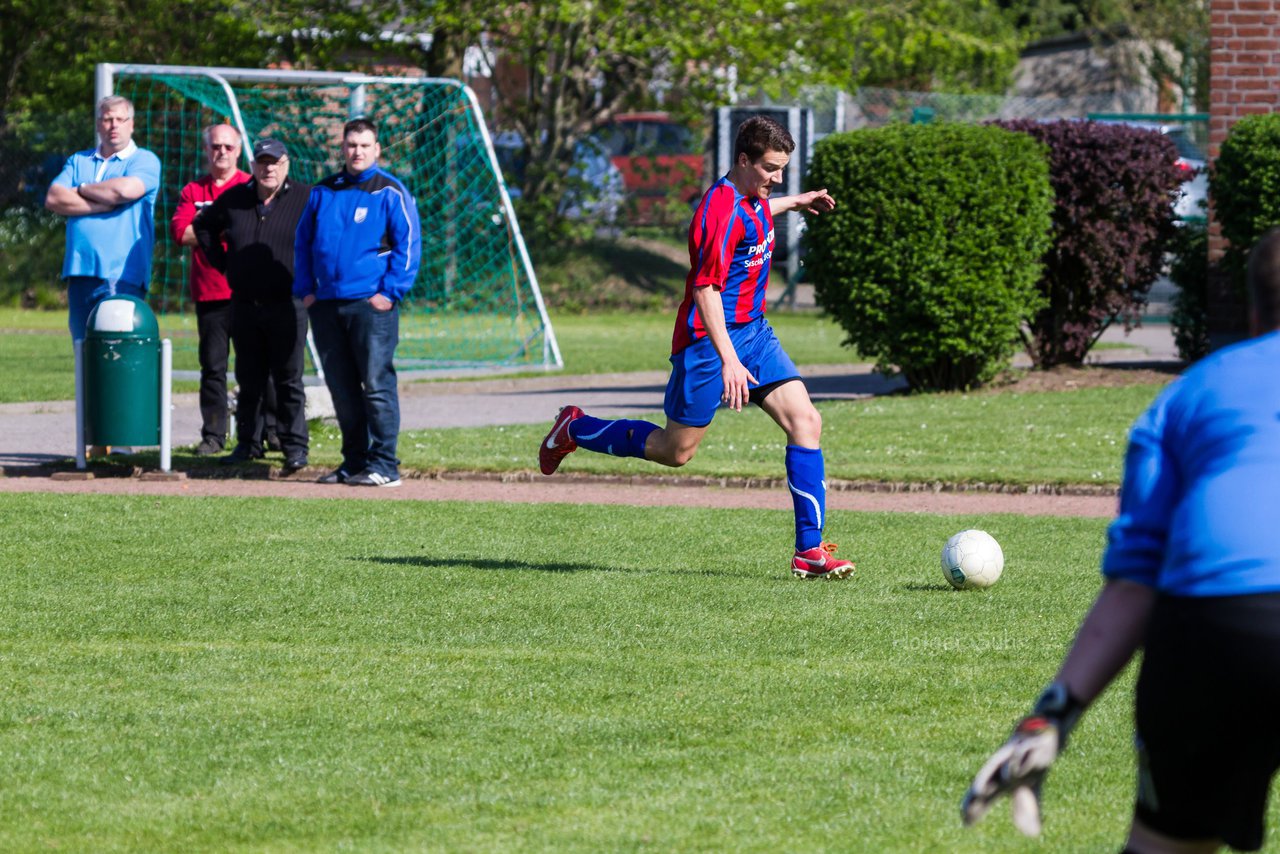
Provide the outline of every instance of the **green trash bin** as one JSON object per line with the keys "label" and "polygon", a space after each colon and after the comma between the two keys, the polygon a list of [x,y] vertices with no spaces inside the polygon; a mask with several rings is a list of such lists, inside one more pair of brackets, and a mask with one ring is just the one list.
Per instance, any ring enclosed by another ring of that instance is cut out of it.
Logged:
{"label": "green trash bin", "polygon": [[101,301],[89,314],[83,348],[85,376],[85,419],[86,441],[90,445],[151,446],[160,444],[161,345],[156,317],[145,301],[131,296],[114,296]]}

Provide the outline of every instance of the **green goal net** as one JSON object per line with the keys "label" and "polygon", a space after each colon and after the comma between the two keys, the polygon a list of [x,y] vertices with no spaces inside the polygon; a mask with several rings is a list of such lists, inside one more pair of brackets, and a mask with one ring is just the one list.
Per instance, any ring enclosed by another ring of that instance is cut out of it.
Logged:
{"label": "green goal net", "polygon": [[421,269],[402,307],[397,367],[413,370],[456,371],[561,367],[560,355],[480,109],[471,91],[456,80],[383,77],[338,73],[105,64],[98,69],[97,95],[119,94],[135,103],[135,141],[158,155],[164,171],[156,208],[156,246],[151,290],[153,306],[179,334],[174,347],[196,347],[194,309],[187,286],[191,250],[172,241],[168,226],[182,186],[207,172],[201,136],[204,127],[223,122],[238,127],[246,139],[241,167],[247,171],[253,140],[270,135],[286,143],[290,153],[290,177],[312,184],[341,169],[341,127],[351,116],[364,115],[377,123],[382,153],[378,164],[402,180],[416,199],[423,227]]}

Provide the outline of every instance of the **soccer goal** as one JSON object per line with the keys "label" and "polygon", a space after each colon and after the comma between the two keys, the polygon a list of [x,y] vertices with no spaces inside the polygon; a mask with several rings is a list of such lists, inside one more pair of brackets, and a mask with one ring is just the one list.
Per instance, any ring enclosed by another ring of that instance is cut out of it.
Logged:
{"label": "soccer goal", "polygon": [[245,138],[243,168],[248,172],[253,140],[271,135],[289,146],[291,178],[313,183],[341,169],[341,127],[348,118],[366,115],[378,125],[382,153],[379,164],[402,180],[416,198],[423,227],[422,265],[414,286],[402,304],[397,367],[417,372],[459,373],[563,367],[560,352],[478,102],[469,87],[453,79],[372,76],[348,73],[103,63],[97,66],[96,99],[112,94],[127,96],[135,105],[135,141],[158,155],[164,171],[156,208],[157,237],[151,291],[154,308],[177,332],[175,348],[196,347],[194,310],[187,287],[190,251],[168,239],[168,226],[182,186],[206,172],[201,134],[208,125],[223,122],[236,126]]}

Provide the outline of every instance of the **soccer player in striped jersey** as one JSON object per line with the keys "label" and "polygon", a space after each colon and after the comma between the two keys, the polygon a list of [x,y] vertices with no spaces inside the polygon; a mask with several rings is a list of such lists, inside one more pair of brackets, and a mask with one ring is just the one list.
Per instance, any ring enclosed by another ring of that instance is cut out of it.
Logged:
{"label": "soccer player in striped jersey", "polygon": [[772,198],[796,145],[786,129],[766,116],[755,116],[742,123],[735,140],[733,167],[705,193],[689,227],[690,270],[672,338],[672,369],[665,397],[666,426],[638,420],[592,418],[576,406],[564,406],[539,449],[542,474],[554,474],[564,457],[579,447],[620,457],[637,457],[678,468],[693,458],[719,406],[739,411],[750,401],[766,411],[786,434],[785,467],[795,515],[795,551],[790,568],[797,577],[839,579],[852,574],[854,563],[833,556],[836,546],[821,539],[825,520],[825,470],[820,442],[822,421],[795,366],[779,342],[765,317],[768,274],[775,242],[774,215],[791,211],[818,213],[834,209],[835,201],[825,189]]}

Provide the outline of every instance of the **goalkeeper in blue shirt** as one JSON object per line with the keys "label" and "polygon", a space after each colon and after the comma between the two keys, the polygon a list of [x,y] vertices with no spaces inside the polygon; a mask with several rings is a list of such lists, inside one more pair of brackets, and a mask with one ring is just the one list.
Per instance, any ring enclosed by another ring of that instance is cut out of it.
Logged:
{"label": "goalkeeper in blue shirt", "polygon": [[1040,784],[1081,713],[1109,684],[1141,646],[1143,654],[1135,692],[1137,794],[1125,852],[1210,852],[1225,846],[1250,852],[1263,846],[1268,789],[1280,765],[1280,553],[1280,228],[1274,227],[1253,246],[1248,267],[1252,339],[1206,357],[1168,387],[1136,422],[1130,434],[1118,515],[1110,527],[1102,567],[1105,583],[1054,680],[1008,740],[979,771],[963,800],[964,822],[979,820],[1002,794],[1010,796],[1014,824],[1028,836],[1040,833]]}

